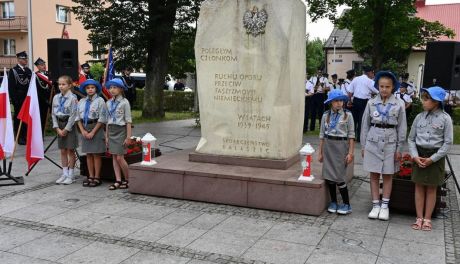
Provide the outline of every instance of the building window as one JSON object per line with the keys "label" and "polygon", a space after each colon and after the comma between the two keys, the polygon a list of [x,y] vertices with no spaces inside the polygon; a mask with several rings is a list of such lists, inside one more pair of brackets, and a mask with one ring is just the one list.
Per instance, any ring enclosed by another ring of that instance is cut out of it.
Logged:
{"label": "building window", "polygon": [[57,5],[56,8],[56,21],[60,23],[70,24],[70,8],[68,7]]}
{"label": "building window", "polygon": [[92,54],[93,59],[100,60],[101,58],[100,50],[99,46],[98,46],[94,44],[92,45],[93,49],[93,56]]}
{"label": "building window", "polygon": [[14,2],[3,2],[2,4],[1,2],[2,12],[2,18],[6,19],[10,18],[14,18],[15,16],[15,9]]}
{"label": "building window", "polygon": [[3,54],[6,55],[15,55],[16,53],[16,49],[15,40],[13,39],[4,39],[3,42]]}
{"label": "building window", "polygon": [[361,73],[363,69],[363,61],[353,61],[352,64],[352,69],[354,69],[358,76],[359,75],[361,75],[357,73]]}

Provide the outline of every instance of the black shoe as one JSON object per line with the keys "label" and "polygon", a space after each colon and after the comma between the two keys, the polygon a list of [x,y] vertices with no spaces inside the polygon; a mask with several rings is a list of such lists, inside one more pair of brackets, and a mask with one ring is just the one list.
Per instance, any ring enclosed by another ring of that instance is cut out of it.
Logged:
{"label": "black shoe", "polygon": [[21,145],[26,145],[26,140],[22,138],[21,137],[18,141],[18,144]]}

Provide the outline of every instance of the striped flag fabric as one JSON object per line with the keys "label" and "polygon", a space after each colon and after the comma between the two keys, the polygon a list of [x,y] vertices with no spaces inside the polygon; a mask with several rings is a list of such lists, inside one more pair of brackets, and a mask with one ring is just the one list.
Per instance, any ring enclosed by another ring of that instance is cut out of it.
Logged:
{"label": "striped flag fabric", "polygon": [[2,83],[0,87],[0,160],[4,159],[8,157],[13,153],[14,149],[14,135],[9,96],[8,89],[8,80],[6,68],[4,68],[4,72],[3,79]]}
{"label": "striped flag fabric", "polygon": [[29,169],[35,163],[44,158],[44,152],[43,139],[42,135],[40,113],[38,101],[38,97],[36,83],[36,74],[32,72],[32,75],[26,99],[25,100],[18,115],[18,119],[20,119],[23,123],[27,124],[27,131],[26,154],[26,160],[27,160]]}

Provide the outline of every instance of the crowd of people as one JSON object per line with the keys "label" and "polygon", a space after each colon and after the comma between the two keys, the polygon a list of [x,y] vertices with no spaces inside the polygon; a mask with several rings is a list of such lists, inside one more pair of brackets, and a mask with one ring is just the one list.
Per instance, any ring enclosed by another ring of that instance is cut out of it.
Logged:
{"label": "crowd of people", "polygon": [[[402,83],[391,71],[380,71],[375,76],[372,67],[365,67],[363,75],[354,78],[354,71],[347,71],[347,79],[337,86],[337,76],[333,75],[333,83],[328,83],[327,75],[318,70],[318,75],[309,79],[306,85],[305,99],[307,104],[306,109],[311,116],[310,130],[314,130],[317,110],[322,111],[324,104],[328,110],[322,113],[319,137],[320,138],[319,161],[323,163],[323,176],[329,188],[331,201],[328,207],[329,212],[347,215],[352,212],[348,194],[346,174],[347,166],[353,162],[355,141],[361,142],[361,152],[364,170],[370,173],[372,208],[368,215],[370,219],[390,220],[389,205],[392,187],[392,176],[399,171],[402,148],[406,141],[407,129],[407,111],[410,111],[411,101],[415,91],[410,91],[410,85],[404,78]],[[412,229],[429,231],[432,229],[431,218],[435,206],[437,187],[444,182],[445,172],[445,158],[449,149],[453,142],[453,126],[451,116],[444,111],[444,104],[447,94],[443,88],[436,86],[421,90],[421,96],[423,111],[417,115],[412,125],[408,139],[409,150],[414,162],[412,180],[415,184],[415,204],[417,217]],[[337,186],[344,202],[339,205],[337,201]],[[383,178],[383,192],[380,200],[380,177]],[[308,129],[308,115],[305,116],[304,130]]]}
{"label": "crowd of people", "polygon": [[[100,97],[102,88],[101,83],[93,78],[90,72],[90,65],[86,63],[81,65],[84,76],[82,83],[75,84],[70,76],[61,76],[54,83],[50,80],[46,67],[46,62],[39,57],[34,63],[37,67],[36,76],[37,92],[40,111],[42,133],[44,133],[50,114],[52,119],[52,127],[58,136],[58,147],[61,151],[62,173],[56,181],[57,184],[70,184],[74,182],[74,170],[76,159],[75,151],[79,144],[78,133],[81,138],[82,152],[86,153],[88,171],[89,175],[82,186],[95,187],[100,185],[101,157],[107,150],[112,156],[116,182],[108,187],[111,190],[128,188],[129,173],[128,166],[124,158],[127,151],[126,147],[131,142],[131,106],[135,100],[135,91],[134,82],[129,76],[132,71],[129,67],[123,69],[123,76],[105,82],[105,86],[111,95],[111,99]],[[14,133],[19,135],[17,144],[26,145],[27,129],[23,123],[20,127],[17,116],[26,98],[33,71],[27,67],[28,57],[26,52],[19,52],[17,56],[18,64],[11,68],[8,74],[9,92],[14,109]],[[54,92],[53,85],[57,85],[59,92]]]}

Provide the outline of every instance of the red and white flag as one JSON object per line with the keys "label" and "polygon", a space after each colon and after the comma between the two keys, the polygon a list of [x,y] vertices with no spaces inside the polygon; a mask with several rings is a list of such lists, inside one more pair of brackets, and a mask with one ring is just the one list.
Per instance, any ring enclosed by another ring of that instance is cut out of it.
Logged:
{"label": "red and white flag", "polygon": [[0,160],[4,159],[12,154],[14,150],[14,134],[12,120],[10,105],[9,95],[8,90],[8,79],[5,67],[4,70],[3,80],[0,89]]}
{"label": "red and white flag", "polygon": [[44,158],[44,150],[42,133],[41,126],[40,112],[39,108],[37,91],[36,82],[36,74],[32,72],[32,78],[31,78],[27,96],[24,102],[18,115],[18,119],[20,119],[23,123],[27,124],[27,132],[26,155],[26,159],[28,163],[29,169],[36,162]]}

